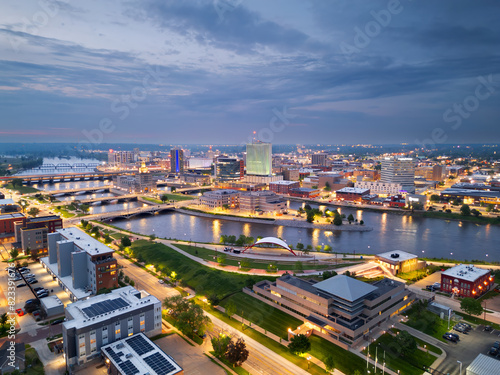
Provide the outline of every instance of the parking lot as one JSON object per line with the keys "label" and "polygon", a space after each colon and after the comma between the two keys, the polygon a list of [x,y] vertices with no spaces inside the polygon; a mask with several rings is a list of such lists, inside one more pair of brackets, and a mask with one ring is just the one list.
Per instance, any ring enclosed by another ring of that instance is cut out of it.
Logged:
{"label": "parking lot", "polygon": [[[28,265],[31,275],[32,273],[38,282],[34,284],[31,284],[32,288],[41,287],[48,289],[50,291],[50,295],[57,295],[65,306],[70,302],[68,294],[59,286],[45,270],[39,262],[33,262]],[[26,300],[34,298],[34,295],[29,286],[24,286],[22,287],[17,287],[15,299],[16,302],[15,309],[23,308]],[[3,292],[7,291],[8,279],[8,273],[2,269],[0,276],[0,280]],[[31,315],[26,315],[17,319],[22,328],[27,325],[30,325],[34,323]],[[24,284],[24,280],[15,281],[15,285]]]}
{"label": "parking lot", "polygon": [[443,345],[447,353],[447,357],[446,358],[437,369],[438,370],[445,374],[456,375],[460,375],[460,365],[457,361],[462,361],[462,374],[465,374],[465,370],[476,357],[480,353],[487,355],[491,347],[495,341],[500,341],[500,331],[494,330],[490,332],[485,331],[483,325],[479,325],[466,334],[455,331],[451,329],[450,332],[457,333],[460,337],[460,341],[457,343],[449,342]]}

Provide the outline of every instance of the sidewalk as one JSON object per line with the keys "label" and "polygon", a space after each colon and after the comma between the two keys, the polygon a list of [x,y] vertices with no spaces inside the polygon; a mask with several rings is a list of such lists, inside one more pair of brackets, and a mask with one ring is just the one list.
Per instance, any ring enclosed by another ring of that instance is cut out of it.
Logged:
{"label": "sidewalk", "polygon": [[438,368],[440,364],[444,361],[447,355],[445,347],[449,346],[448,344],[441,341],[435,338],[413,328],[403,324],[399,322],[395,322],[394,326],[399,329],[408,331],[411,335],[416,337],[429,343],[437,347],[442,350],[442,354],[438,356],[434,363],[430,367],[434,368]]}

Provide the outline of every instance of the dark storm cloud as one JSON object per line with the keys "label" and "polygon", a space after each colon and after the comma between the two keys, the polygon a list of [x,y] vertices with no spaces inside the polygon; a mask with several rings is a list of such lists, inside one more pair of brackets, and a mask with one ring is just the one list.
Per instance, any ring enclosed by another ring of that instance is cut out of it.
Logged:
{"label": "dark storm cloud", "polygon": [[[396,142],[425,137],[433,128],[443,126],[443,112],[455,102],[463,101],[477,86],[477,77],[500,74],[500,27],[496,19],[500,4],[494,1],[477,2],[459,1],[420,2],[401,0],[400,9],[358,52],[347,55],[341,49],[342,42],[354,46],[357,30],[364,32],[369,22],[388,9],[389,1],[310,1],[306,8],[291,0],[285,3],[296,19],[306,18],[312,21],[300,23],[281,18],[277,3],[259,7],[251,2],[232,2],[236,5],[221,16],[214,5],[225,2],[199,1],[185,2],[152,0],[147,2],[138,1],[80,4],[81,9],[66,9],[61,6],[56,25],[72,24],[71,28],[49,25],[36,35],[20,31],[16,23],[0,25],[0,38],[16,37],[23,40],[23,50],[16,55],[6,47],[0,62],[0,107],[4,116],[0,129],[13,125],[30,129],[44,117],[55,127],[93,128],[102,116],[113,117],[110,104],[140,85],[148,68],[153,67],[162,72],[162,78],[149,93],[147,99],[135,108],[113,136],[116,141],[134,139],[134,135],[149,138],[153,142],[166,141],[165,136],[172,142],[241,142],[252,129],[266,126],[274,109],[286,106],[295,111],[294,126],[289,126],[275,142]],[[461,129],[455,140],[472,141],[477,134],[500,136],[497,124],[500,95],[491,96]]]}

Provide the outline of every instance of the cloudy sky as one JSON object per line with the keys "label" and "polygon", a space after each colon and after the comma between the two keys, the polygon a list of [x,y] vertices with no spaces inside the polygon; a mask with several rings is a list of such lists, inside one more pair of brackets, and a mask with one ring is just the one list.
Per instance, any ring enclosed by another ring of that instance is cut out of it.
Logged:
{"label": "cloudy sky", "polygon": [[182,1],[154,0],[63,0],[7,0],[0,3],[0,142],[30,141],[51,142],[226,143],[243,143],[253,136],[275,143],[437,143],[500,142],[500,2],[495,0],[473,1],[449,0],[432,1],[288,0],[203,0]]}

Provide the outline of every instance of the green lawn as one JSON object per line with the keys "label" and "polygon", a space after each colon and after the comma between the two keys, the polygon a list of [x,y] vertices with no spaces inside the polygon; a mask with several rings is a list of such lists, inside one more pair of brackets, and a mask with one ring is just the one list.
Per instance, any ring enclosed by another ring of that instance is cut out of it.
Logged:
{"label": "green lawn", "polygon": [[30,186],[26,185],[13,187],[11,183],[8,183],[4,185],[4,188],[16,191],[22,194],[26,194],[38,192],[39,190]]}
{"label": "green lawn", "polygon": [[[242,258],[231,256],[231,253],[227,253],[220,251],[216,251],[200,247],[181,244],[176,244],[175,246],[195,256],[208,261],[216,261],[215,257],[225,254],[227,258],[224,265],[238,266],[238,262],[242,262]],[[347,264],[329,265],[319,265],[313,262],[302,262],[302,270],[306,270],[315,269],[320,270],[327,269],[331,269],[339,267],[345,267]],[[262,260],[262,261],[251,259],[244,259],[249,262],[249,266],[243,269],[267,269],[269,262]],[[283,270],[287,270],[299,272],[298,266],[295,261],[289,261],[287,262],[281,261],[277,263],[278,269]]]}
{"label": "green lawn", "polygon": [[[222,357],[223,358],[218,358],[221,362],[225,364],[227,367],[231,369],[239,375],[251,375],[249,372],[241,367],[233,367],[233,366],[226,358]],[[225,368],[208,356],[212,361],[221,367],[227,372]],[[215,352],[212,351],[211,353],[215,358]]]}
{"label": "green lawn", "polygon": [[[439,316],[427,310],[424,304],[420,302],[415,302],[412,306],[405,314],[408,317],[408,321],[403,323],[409,326],[425,333],[441,341],[446,342],[442,337],[443,334],[449,331],[447,320],[440,319]],[[456,323],[450,322],[450,329]]]}
{"label": "green lawn", "polygon": [[[416,337],[414,337],[415,340],[419,346],[424,347],[424,344],[428,350],[437,354],[440,355],[442,354],[442,350],[439,348],[427,342]],[[395,328],[391,328],[391,331],[395,333],[402,331],[400,330]]]}
{"label": "green lawn", "polygon": [[196,290],[196,294],[202,294],[209,296],[214,294],[221,298],[232,292],[238,292],[245,286],[250,286],[259,281],[266,279],[274,280],[274,277],[253,276],[231,273],[213,269],[202,265],[190,259],[165,245],[158,243],[152,243],[146,240],[133,241],[131,248],[134,256],[140,261],[155,265],[156,269],[167,275],[175,271],[182,283]]}
{"label": "green lawn", "polygon": [[[76,215],[68,210],[69,206],[58,206],[52,208],[53,211],[58,214],[64,218],[70,218],[75,216]],[[72,207],[74,207],[73,205]]]}
{"label": "green lawn", "polygon": [[400,354],[399,347],[395,341],[395,337],[388,333],[386,333],[378,338],[369,348],[370,354],[374,360],[376,353],[378,356],[378,363],[384,363],[384,350],[386,367],[391,369],[396,372],[399,370],[402,374],[409,375],[420,375],[424,373],[424,366],[429,367],[436,359],[436,357],[419,349],[417,349],[412,353],[406,356],[401,356]]}
{"label": "green lawn", "polygon": [[311,347],[310,354],[315,357],[323,361],[330,355],[334,358],[335,367],[345,374],[353,374],[355,370],[359,370],[363,375],[367,364],[358,356],[346,350],[323,338],[314,335],[310,336]]}
{"label": "green lawn", "polygon": [[30,375],[41,375],[45,374],[43,365],[40,359],[39,358],[38,354],[34,348],[28,348],[28,344],[26,347],[25,355],[26,361],[26,370],[25,374]]}
{"label": "green lawn", "polygon": [[221,306],[226,307],[229,302],[233,302],[237,308],[236,314],[241,316],[264,329],[281,337],[286,340],[288,327],[294,329],[303,324],[301,320],[295,318],[286,313],[242,292],[233,295],[225,299],[221,302]]}
{"label": "green lawn", "polygon": [[167,196],[167,199],[171,201],[179,201],[192,200],[195,198],[193,197],[188,195],[180,194],[163,193],[159,193],[159,196]]}

